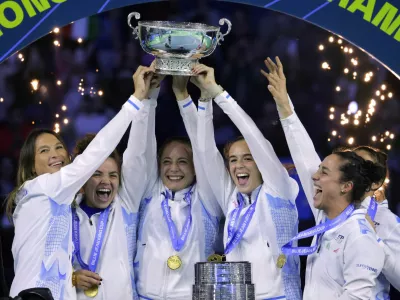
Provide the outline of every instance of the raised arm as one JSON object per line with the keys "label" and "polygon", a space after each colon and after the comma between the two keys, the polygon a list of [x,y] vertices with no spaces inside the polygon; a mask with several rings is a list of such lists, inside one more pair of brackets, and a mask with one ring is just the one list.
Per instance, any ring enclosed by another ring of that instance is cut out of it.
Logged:
{"label": "raised arm", "polygon": [[204,170],[204,174],[208,181],[213,192],[214,196],[222,209],[224,214],[227,214],[230,198],[235,189],[235,186],[225,165],[224,160],[216,145],[214,133],[212,102],[210,97],[205,89],[205,83],[209,81],[210,74],[204,73],[191,78],[191,82],[195,84],[201,91],[201,99],[199,100],[198,111],[197,138],[199,160]]}
{"label": "raised arm", "polygon": [[[246,141],[259,170],[260,170],[264,183],[277,193],[279,196],[294,202],[297,196],[299,188],[295,180],[291,178],[275,153],[271,144],[264,137],[254,122],[227,92],[222,92],[222,88],[215,83],[215,80],[210,80],[206,88],[209,95],[216,96],[215,101],[230,118],[242,134]],[[213,72],[212,69],[201,64],[197,69],[199,73],[207,72],[205,73]]]}
{"label": "raised arm", "polygon": [[58,172],[51,174],[45,174],[38,177],[38,182],[47,195],[57,202],[63,204],[69,204],[73,202],[73,197],[71,200],[71,195],[77,192],[90,177],[94,172],[107,158],[116,147],[131,122],[135,124],[147,118],[147,114],[143,108],[142,100],[144,99],[149,86],[154,69],[140,66],[133,77],[135,88],[135,92],[123,106],[120,112],[100,131],[82,154],[77,157],[72,163],[64,167]]}
{"label": "raised arm", "polygon": [[269,74],[263,71],[262,72],[269,81],[270,85],[268,87],[276,103],[285,135],[291,155],[308,201],[315,218],[317,218],[317,214],[318,210],[314,208],[313,201],[314,193],[314,186],[312,176],[318,169],[321,161],[315,149],[312,141],[300,120],[295,113],[293,107],[286,90],[286,80],[283,71],[283,67],[278,57],[277,59],[278,67],[268,58],[265,62],[270,72]]}
{"label": "raised arm", "polygon": [[207,211],[213,216],[219,217],[223,214],[207,178],[207,175],[205,170],[206,166],[201,162],[197,134],[198,119],[196,107],[187,91],[187,87],[188,77],[181,77],[175,76],[173,79],[173,90],[176,97],[182,118],[187,132],[192,145],[193,153],[193,158],[196,175],[196,179],[197,185],[202,202]]}
{"label": "raised arm", "polygon": [[120,190],[120,196],[125,206],[132,212],[136,212],[139,208],[140,202],[147,192],[154,184],[157,179],[157,160],[155,130],[155,111],[157,104],[157,100],[160,89],[160,84],[164,77],[156,74],[152,77],[148,99],[144,103],[144,109],[148,117],[136,123],[131,126],[127,149],[125,151],[123,156],[122,173],[122,182]]}

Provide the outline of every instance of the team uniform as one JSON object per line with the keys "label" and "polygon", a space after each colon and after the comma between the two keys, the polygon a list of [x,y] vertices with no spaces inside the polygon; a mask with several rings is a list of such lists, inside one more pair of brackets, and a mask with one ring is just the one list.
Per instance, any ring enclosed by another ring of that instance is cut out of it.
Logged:
{"label": "team uniform", "polygon": [[142,103],[132,96],[123,106],[121,110],[97,135],[84,152],[71,163],[52,174],[47,173],[25,182],[17,197],[17,205],[13,216],[15,227],[15,236],[12,247],[14,260],[15,276],[11,288],[10,295],[15,298],[21,290],[36,287],[45,287],[50,289],[55,300],[66,299],[76,299],[76,291],[72,284],[71,276],[73,271],[71,261],[73,251],[71,217],[71,205],[77,192],[107,158],[117,145],[131,122],[135,123],[145,117]]}
{"label": "team uniform", "polygon": [[[133,259],[136,248],[138,213],[140,202],[145,188],[142,182],[148,176],[146,162],[146,149],[141,145],[146,145],[148,118],[142,118],[131,126],[129,139],[127,148],[124,153],[121,175],[121,185],[115,198],[110,205],[105,233],[96,270],[103,280],[97,294],[96,299],[113,299],[117,300],[138,299],[135,282],[133,267]],[[80,234],[79,245],[79,254],[75,250],[74,263],[75,271],[84,267],[91,259],[92,250],[100,220],[105,212],[105,209],[89,209],[82,201],[81,194],[76,200],[75,212],[79,222],[78,230]],[[91,299],[83,290],[77,289],[78,300]],[[149,109],[154,100],[145,100],[143,110],[148,117]],[[82,259],[83,263],[81,263],[78,255]],[[75,243],[74,235],[73,231],[73,238]]]}
{"label": "team uniform", "polygon": [[[134,266],[137,280],[136,285],[140,299],[151,299],[186,300],[192,298],[192,286],[194,282],[194,263],[206,261],[208,256],[214,253],[216,242],[218,236],[219,220],[222,213],[212,193],[198,160],[196,135],[197,129],[197,112],[196,107],[190,97],[178,103],[181,114],[193,148],[193,156],[196,173],[196,183],[180,191],[174,193],[165,187],[157,173],[156,144],[154,129],[155,104],[150,112],[149,130],[148,134],[151,145],[148,146],[150,156],[149,160],[152,164],[149,182],[142,182],[148,186],[139,211],[139,220],[137,251]],[[167,266],[167,260],[177,255],[181,261],[180,267],[174,270]],[[171,227],[175,227],[177,231],[176,237],[183,241],[180,245],[180,249],[176,250],[174,246],[178,239],[172,240],[170,234]]]}
{"label": "team uniform", "polygon": [[[385,254],[385,263],[381,274],[379,275],[372,299],[380,299],[384,300],[389,299],[390,284],[395,288],[400,291],[400,261],[396,258],[400,256],[400,218],[389,210],[388,201],[384,200],[378,204],[377,212],[374,221],[375,225],[375,229],[379,238],[384,242],[383,247]],[[368,197],[361,203],[361,207],[368,208],[372,197]]]}
{"label": "team uniform", "polygon": [[[298,217],[295,202],[299,189],[295,180],[291,178],[286,170],[280,162],[271,145],[264,137],[250,117],[241,109],[237,103],[226,91],[215,97],[215,101],[230,118],[243,135],[262,175],[263,183],[249,195],[240,194],[226,169],[223,158],[216,146],[214,135],[212,101],[199,104],[198,111],[199,116],[198,137],[202,164],[204,165],[208,180],[226,217],[224,233],[224,242],[227,261],[250,261],[252,268],[252,280],[255,285],[256,299],[301,299],[301,293],[299,269],[299,258],[294,256],[288,257],[285,266],[279,265],[278,258],[282,255],[280,248],[292,238],[298,231]],[[238,226],[233,226],[234,220],[238,220]],[[245,232],[242,236],[239,232]]]}
{"label": "team uniform", "polygon": [[[309,300],[316,299],[372,299],[373,291],[376,285],[377,278],[383,268],[384,258],[384,253],[378,242],[373,228],[365,218],[367,210],[362,208],[353,210],[348,218],[335,227],[318,236],[314,236],[312,246],[319,245],[314,253],[308,255],[305,284],[303,299]],[[328,219],[322,210],[313,207],[314,186],[312,176],[318,169],[321,161],[316,152],[309,136],[295,113],[281,121],[289,148],[299,176],[317,225],[325,223]]]}

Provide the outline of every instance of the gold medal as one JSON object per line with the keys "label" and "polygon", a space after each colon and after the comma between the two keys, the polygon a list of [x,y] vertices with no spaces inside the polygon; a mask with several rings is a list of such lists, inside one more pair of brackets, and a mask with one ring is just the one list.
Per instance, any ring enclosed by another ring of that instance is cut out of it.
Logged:
{"label": "gold medal", "polygon": [[280,254],[277,261],[277,267],[279,268],[283,268],[284,264],[285,266],[286,260],[286,256],[284,254]]}
{"label": "gold medal", "polygon": [[175,255],[168,257],[167,263],[168,267],[172,270],[175,270],[181,267],[182,263],[182,262],[179,256]]}
{"label": "gold medal", "polygon": [[209,256],[207,260],[209,262],[222,262],[223,260],[223,256],[217,254],[213,254]]}
{"label": "gold medal", "polygon": [[98,287],[99,286],[95,285],[90,288],[84,291],[84,294],[89,297],[92,298],[94,298],[98,293]]}

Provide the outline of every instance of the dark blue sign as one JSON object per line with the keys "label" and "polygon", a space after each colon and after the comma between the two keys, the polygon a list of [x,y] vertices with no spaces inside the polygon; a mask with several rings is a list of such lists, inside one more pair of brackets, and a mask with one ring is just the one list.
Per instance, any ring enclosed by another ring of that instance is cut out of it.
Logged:
{"label": "dark blue sign", "polygon": [[[234,2],[252,5],[285,13],[312,23],[341,36],[345,39],[369,53],[399,77],[400,71],[400,63],[398,57],[400,53],[400,0],[393,0],[389,2],[382,0],[237,0],[228,2]],[[88,1],[76,0],[8,0],[0,2],[0,63],[14,53],[41,37],[49,33],[55,27],[61,27],[78,19],[108,10],[130,5],[151,2],[157,2],[157,0],[92,0]]]}

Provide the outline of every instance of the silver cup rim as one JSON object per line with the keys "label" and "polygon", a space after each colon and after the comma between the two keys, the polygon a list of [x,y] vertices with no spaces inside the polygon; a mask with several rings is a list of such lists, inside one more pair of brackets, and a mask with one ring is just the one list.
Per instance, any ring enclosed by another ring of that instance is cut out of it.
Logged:
{"label": "silver cup rim", "polygon": [[139,20],[138,25],[142,27],[153,28],[169,30],[178,29],[176,30],[193,31],[202,31],[206,32],[213,31],[219,31],[220,27],[213,26],[201,23],[184,22],[166,21],[140,21]]}

